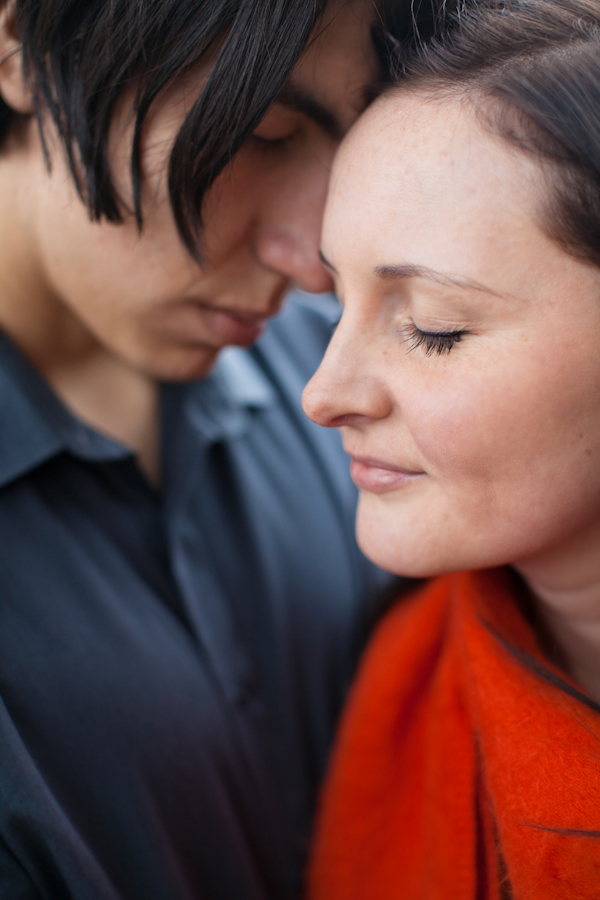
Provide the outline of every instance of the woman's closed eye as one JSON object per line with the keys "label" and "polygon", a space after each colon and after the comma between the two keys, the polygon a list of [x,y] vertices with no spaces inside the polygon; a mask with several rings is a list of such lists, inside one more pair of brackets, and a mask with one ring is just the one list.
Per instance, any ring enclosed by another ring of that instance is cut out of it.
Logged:
{"label": "woman's closed eye", "polygon": [[449,354],[456,343],[457,345],[468,332],[465,330],[451,330],[435,332],[430,332],[421,330],[412,322],[407,328],[407,334],[404,339],[409,345],[409,353],[423,347],[426,356]]}

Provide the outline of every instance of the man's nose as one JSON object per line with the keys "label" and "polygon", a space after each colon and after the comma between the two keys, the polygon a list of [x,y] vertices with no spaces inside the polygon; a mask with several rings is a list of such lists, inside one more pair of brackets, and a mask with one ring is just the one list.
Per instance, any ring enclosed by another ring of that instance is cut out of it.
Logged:
{"label": "man's nose", "polygon": [[309,292],[320,293],[333,290],[333,282],[330,275],[320,260],[319,252],[321,217],[314,216],[312,222],[306,220],[295,222],[274,224],[263,229],[256,242],[256,253],[262,265],[283,275],[295,283],[302,289]]}
{"label": "man's nose", "polygon": [[255,252],[261,264],[295,282],[302,290],[317,293],[333,290],[333,283],[330,275],[321,262],[319,252],[322,224],[329,180],[330,167],[333,156],[333,148],[326,147],[304,164],[301,171],[283,172],[278,186],[274,187],[254,240]]}
{"label": "man's nose", "polygon": [[303,396],[303,407],[308,417],[323,427],[336,427],[365,424],[369,420],[385,418],[391,412],[392,404],[390,396],[374,370],[377,355],[375,346],[369,343],[369,334],[359,327],[358,323],[352,326],[345,326],[343,317],[334,335],[321,365],[305,389]]}

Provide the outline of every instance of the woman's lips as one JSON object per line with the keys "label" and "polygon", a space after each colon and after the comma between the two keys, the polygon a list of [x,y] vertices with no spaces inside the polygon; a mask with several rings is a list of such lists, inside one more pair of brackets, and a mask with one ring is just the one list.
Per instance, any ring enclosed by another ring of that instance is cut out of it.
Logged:
{"label": "woman's lips", "polygon": [[352,457],[350,469],[351,476],[358,489],[374,493],[384,493],[398,488],[413,481],[426,473],[406,470],[378,460],[363,458]]}

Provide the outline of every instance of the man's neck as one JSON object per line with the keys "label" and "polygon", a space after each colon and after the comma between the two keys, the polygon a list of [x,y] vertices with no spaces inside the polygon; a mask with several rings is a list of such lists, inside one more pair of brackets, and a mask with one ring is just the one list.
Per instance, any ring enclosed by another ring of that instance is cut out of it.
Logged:
{"label": "man's neck", "polygon": [[128,447],[134,452],[140,466],[152,483],[158,484],[160,477],[159,438],[159,389],[155,382],[136,371],[108,352],[92,339],[76,341],[69,340],[65,334],[52,329],[49,333],[55,337],[51,347],[47,341],[32,340],[26,329],[16,326],[0,295],[0,326],[42,375],[68,409],[84,423]]}
{"label": "man's neck", "polygon": [[96,351],[76,360],[65,358],[42,373],[68,408],[82,421],[133,450],[140,466],[152,483],[156,485],[160,482],[159,391],[155,382],[132,369],[108,353],[99,346]]}
{"label": "man's neck", "polygon": [[47,381],[67,407],[82,421],[130,448],[135,454],[142,468],[155,484],[159,479],[159,389],[155,382],[130,367],[104,348],[73,313],[49,289],[37,256],[34,237],[29,234],[19,195],[19,173],[10,171],[10,162],[4,159],[0,171],[0,194],[2,198],[0,224],[0,327]]}

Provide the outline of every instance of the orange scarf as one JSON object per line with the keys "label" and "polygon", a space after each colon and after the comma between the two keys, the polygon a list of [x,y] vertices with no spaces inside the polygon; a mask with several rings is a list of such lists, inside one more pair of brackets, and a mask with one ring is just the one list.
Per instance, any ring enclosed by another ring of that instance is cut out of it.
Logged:
{"label": "orange scarf", "polygon": [[543,657],[533,633],[516,603],[511,572],[500,570],[439,577],[410,599],[400,602],[381,624],[367,652],[347,710],[326,789],[311,874],[310,900],[567,900],[600,900],[600,709]]}

